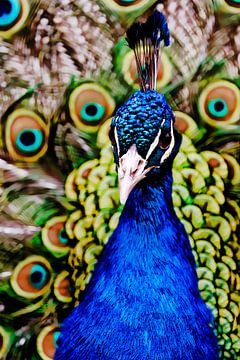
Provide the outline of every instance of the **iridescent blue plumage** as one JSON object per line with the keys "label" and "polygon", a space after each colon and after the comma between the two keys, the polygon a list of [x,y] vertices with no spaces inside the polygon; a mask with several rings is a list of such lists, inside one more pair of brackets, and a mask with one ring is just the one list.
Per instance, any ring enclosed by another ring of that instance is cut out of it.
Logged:
{"label": "iridescent blue plumage", "polygon": [[[139,152],[142,156],[146,156],[148,150],[152,142],[155,138],[164,119],[165,118],[164,127],[170,129],[171,122],[175,119],[171,108],[167,103],[164,95],[152,90],[148,90],[147,92],[137,91],[130,97],[124,105],[119,108],[114,119],[113,118],[112,126],[117,126],[120,148],[120,155],[123,155],[132,144],[136,143]],[[122,119],[118,123],[118,117]]]}
{"label": "iridescent blue plumage", "polygon": [[[172,182],[172,164],[181,143],[181,137],[174,128],[174,115],[163,95],[156,92],[153,85],[156,79],[143,72],[142,91],[136,92],[117,112],[113,119],[110,134],[112,140],[115,159],[118,170],[121,200],[127,200],[117,228],[111,237],[99,259],[88,287],[80,304],[63,324],[59,347],[54,360],[155,360],[217,360],[217,341],[211,324],[212,317],[201,297],[199,291],[194,259],[188,238],[183,226],[174,212],[171,196]],[[155,44],[152,50],[152,59],[147,59],[148,66],[156,66]],[[166,23],[162,20],[160,27],[156,29],[158,34],[166,30]],[[157,74],[148,67],[149,74]]]}
{"label": "iridescent blue plumage", "polygon": [[134,188],[128,199],[121,217],[118,228],[110,239],[96,267],[89,286],[82,302],[65,322],[62,329],[61,345],[56,354],[55,360],[102,359],[116,360],[155,359],[210,360],[217,359],[217,346],[216,339],[210,326],[211,315],[199,294],[194,260],[186,233],[174,212],[171,200],[171,169],[165,169],[165,171],[143,181]]}

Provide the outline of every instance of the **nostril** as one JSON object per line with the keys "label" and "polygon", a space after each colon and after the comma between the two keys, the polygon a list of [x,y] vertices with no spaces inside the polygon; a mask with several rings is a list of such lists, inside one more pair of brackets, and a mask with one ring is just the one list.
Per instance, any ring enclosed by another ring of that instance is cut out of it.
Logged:
{"label": "nostril", "polygon": [[135,176],[138,172],[142,172],[142,167],[145,166],[145,161],[142,159],[138,159],[134,165],[132,167],[130,173],[131,176]]}
{"label": "nostril", "polygon": [[145,161],[143,159],[139,159],[138,162],[137,167],[138,169],[145,165]]}
{"label": "nostril", "polygon": [[132,177],[136,175],[138,170],[138,168],[137,168],[134,170],[135,169],[131,170],[130,174]]}

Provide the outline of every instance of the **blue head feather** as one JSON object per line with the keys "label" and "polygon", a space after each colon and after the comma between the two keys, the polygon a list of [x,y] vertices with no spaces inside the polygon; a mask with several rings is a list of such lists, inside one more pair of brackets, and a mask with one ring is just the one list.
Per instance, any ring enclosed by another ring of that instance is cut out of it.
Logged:
{"label": "blue head feather", "polygon": [[[137,91],[129,98],[127,102],[118,109],[115,116],[112,121],[111,128],[111,140],[118,136],[118,147],[115,142],[113,149],[116,164],[119,165],[119,160],[129,149],[135,143],[139,155],[145,160],[151,146],[154,142],[157,136],[159,136],[158,143],[148,157],[147,161],[146,168],[152,168],[151,173],[152,174],[158,171],[159,175],[163,174],[165,167],[171,169],[172,163],[177,153],[181,143],[181,136],[173,126],[175,121],[175,117],[171,108],[166,101],[164,95],[159,93],[154,90]],[[172,140],[174,140],[174,145],[168,157],[161,163],[165,153],[169,147]],[[161,136],[158,135],[161,129]]]}
{"label": "blue head feather", "polygon": [[152,39],[152,43],[157,47],[159,47],[161,41],[163,41],[165,46],[169,46],[170,44],[170,33],[166,19],[166,18],[161,12],[157,11],[155,11],[148,19],[145,26],[146,26],[146,32],[151,39]]}
{"label": "blue head feather", "polygon": [[169,131],[171,127],[171,123],[174,123],[174,115],[172,109],[167,103],[164,95],[152,90],[145,91],[147,92],[137,91],[127,100],[127,102],[118,109],[115,116],[112,121],[112,127],[116,126],[119,140],[120,150],[120,156],[122,156],[130,147],[134,142],[137,146],[138,151],[141,156],[145,157],[150,146],[154,140],[161,127],[161,124],[163,124],[162,128]]}

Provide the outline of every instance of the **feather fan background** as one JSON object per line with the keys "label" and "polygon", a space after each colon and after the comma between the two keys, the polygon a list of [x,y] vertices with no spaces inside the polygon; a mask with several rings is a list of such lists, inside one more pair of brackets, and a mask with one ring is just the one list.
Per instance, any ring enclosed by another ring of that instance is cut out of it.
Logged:
{"label": "feather fan background", "polygon": [[121,210],[119,203],[116,172],[108,136],[109,120],[116,109],[138,86],[134,57],[124,39],[125,30],[138,17],[145,18],[157,6],[166,14],[171,32],[172,43],[168,51],[162,52],[157,87],[164,94],[175,111],[177,129],[183,133],[183,143],[174,164],[173,200],[176,212],[188,232],[197,265],[201,294],[213,312],[216,320],[221,359],[237,359],[240,351],[239,328],[239,214],[239,131],[240,95],[239,91],[240,7],[238,0],[168,0],[164,1],[144,0],[1,0],[0,5],[0,182],[0,359],[53,359],[59,333],[59,325],[75,305],[79,303],[98,257],[112,232],[116,228]]}

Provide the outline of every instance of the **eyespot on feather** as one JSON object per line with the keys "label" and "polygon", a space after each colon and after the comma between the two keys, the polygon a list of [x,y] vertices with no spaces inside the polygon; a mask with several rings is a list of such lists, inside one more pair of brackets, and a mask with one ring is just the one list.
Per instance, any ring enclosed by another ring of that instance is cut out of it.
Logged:
{"label": "eyespot on feather", "polygon": [[42,329],[37,338],[37,351],[42,360],[52,360],[54,357],[55,352],[58,345],[57,344],[60,333],[59,328],[57,325],[53,324],[45,327]]}
{"label": "eyespot on feather", "polygon": [[15,159],[23,161],[34,162],[43,156],[46,152],[48,147],[48,143],[49,129],[48,127],[39,115],[32,111],[24,108],[20,108],[12,112],[8,117],[6,122],[5,137],[5,141],[7,149],[10,155]]}
{"label": "eyespot on feather", "polygon": [[46,223],[42,230],[42,241],[44,245],[54,256],[58,258],[66,255],[69,251],[69,239],[65,231],[65,223],[67,219],[67,216],[58,216],[54,217],[48,221]]}
{"label": "eyespot on feather", "polygon": [[217,10],[223,13],[230,14],[234,14],[239,15],[240,13],[240,1],[238,0],[217,0],[216,5]]}
{"label": "eyespot on feather", "polygon": [[79,130],[86,131],[92,133],[96,132],[101,124],[111,115],[115,108],[115,102],[109,94],[104,88],[97,84],[91,83],[85,83],[75,88],[70,95],[69,102],[69,109],[70,115],[75,125]]}
{"label": "eyespot on feather", "polygon": [[183,134],[187,135],[190,139],[198,140],[202,137],[205,131],[204,129],[200,129],[197,125],[193,118],[191,117],[187,114],[179,111],[175,111],[174,113],[175,117],[175,123],[174,125],[177,130],[182,134]]}
{"label": "eyespot on feather", "polygon": [[137,3],[141,2],[143,0],[114,0],[114,2],[120,5],[125,6],[130,6]]}
{"label": "eyespot on feather", "polygon": [[143,10],[148,8],[149,7],[154,3],[154,0],[101,0],[105,7],[109,8],[112,11],[116,12],[120,14],[126,14],[133,11]]}
{"label": "eyespot on feather", "polygon": [[28,16],[30,8],[28,0],[5,0],[0,2],[0,37],[7,38],[9,38],[17,32],[23,27],[26,20]]}
{"label": "eyespot on feather", "polygon": [[52,280],[52,276],[51,274],[52,270],[50,265],[48,261],[44,258],[36,255],[28,256],[25,260],[19,262],[13,271],[10,281],[12,287],[16,294],[25,298],[30,299],[34,299],[46,293],[50,288]]}
{"label": "eyespot on feather", "polygon": [[[122,61],[122,72],[124,79],[128,84],[133,86],[135,88],[139,88],[139,83],[138,78],[137,67],[134,53],[131,49],[124,57]],[[156,86],[158,90],[162,88],[168,84],[171,81],[172,77],[173,68],[171,63],[168,57],[165,52],[160,53],[159,68],[157,76],[157,82]]]}
{"label": "eyespot on feather", "polygon": [[202,91],[199,97],[198,102],[198,110],[202,120],[206,122],[210,125],[214,127],[223,127],[229,124],[233,124],[237,122],[239,118],[240,108],[240,94],[239,90],[236,85],[228,81],[224,80],[215,81],[207,85]]}
{"label": "eyespot on feather", "polygon": [[70,276],[69,272],[68,272],[64,270],[58,275],[57,276],[54,282],[54,293],[57,299],[61,302],[68,303],[72,301],[71,286]]}

